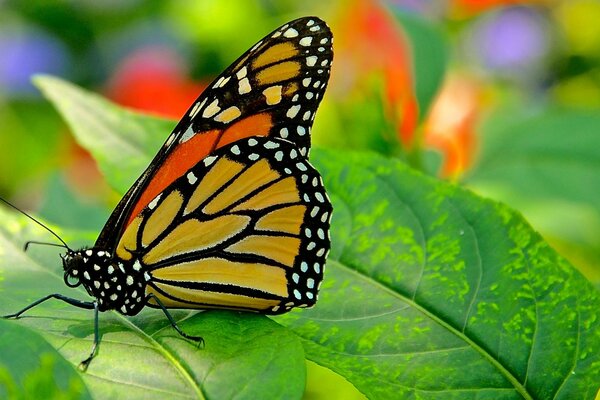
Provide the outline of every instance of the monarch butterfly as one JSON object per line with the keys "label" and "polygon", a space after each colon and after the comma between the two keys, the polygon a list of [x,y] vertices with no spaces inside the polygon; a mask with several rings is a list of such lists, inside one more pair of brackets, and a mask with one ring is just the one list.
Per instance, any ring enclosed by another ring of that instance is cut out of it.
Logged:
{"label": "monarch butterfly", "polygon": [[70,287],[83,286],[94,300],[82,301],[59,294],[49,294],[7,318],[16,318],[51,297],[81,308],[94,310],[95,336],[91,353],[80,365],[84,370],[95,355],[99,343],[98,311],[113,310],[128,316],[136,315],[146,306],[162,309],[173,327],[184,337],[203,343],[202,338],[185,334],[177,325],[166,308],[206,309],[219,308],[275,314],[286,312],[295,307],[308,307],[314,305],[323,275],[323,269],[330,247],[329,230],[332,207],[319,174],[308,161],[311,126],[328,82],[332,58],[332,34],[325,22],[315,17],[304,17],[285,24],[257,43],[215,79],[190,107],[147,168],[123,197],[109,218],[93,247],[73,250],[53,232],[67,250],[62,256],[65,284]]}

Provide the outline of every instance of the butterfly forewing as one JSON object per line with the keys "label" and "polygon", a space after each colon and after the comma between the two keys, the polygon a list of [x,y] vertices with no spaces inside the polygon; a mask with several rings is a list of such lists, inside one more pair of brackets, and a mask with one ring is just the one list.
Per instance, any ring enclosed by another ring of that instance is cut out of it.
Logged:
{"label": "butterfly forewing", "polygon": [[310,132],[315,113],[327,85],[333,55],[331,31],[323,21],[315,17],[306,17],[291,22],[277,29],[260,41],[237,60],[204,91],[185,114],[150,165],[123,198],[109,219],[98,239],[96,246],[114,249],[121,233],[146,206],[172,183],[200,161],[220,148],[245,138],[266,136],[285,139],[294,143],[300,155],[307,157],[310,149]]}
{"label": "butterfly forewing", "polygon": [[255,137],[241,140],[220,148],[194,166],[171,184],[135,217],[124,233],[116,252],[121,261],[145,271],[147,279],[146,294],[154,294],[169,308],[226,308],[274,313],[284,312],[293,307],[312,306],[315,301],[329,247],[329,224],[332,208],[319,175],[292,143],[276,138]]}

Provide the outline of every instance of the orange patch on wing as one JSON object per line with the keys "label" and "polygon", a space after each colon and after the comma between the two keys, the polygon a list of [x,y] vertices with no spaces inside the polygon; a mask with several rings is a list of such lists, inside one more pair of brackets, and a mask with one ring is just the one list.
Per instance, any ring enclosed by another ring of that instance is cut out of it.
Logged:
{"label": "orange patch on wing", "polygon": [[253,68],[257,69],[264,66],[282,61],[293,57],[299,54],[298,50],[295,45],[290,42],[283,42],[269,47],[255,58],[252,63]]}
{"label": "orange patch on wing", "polygon": [[[154,285],[171,296],[186,301],[180,301],[172,299],[163,295],[151,286],[147,286],[146,290],[146,294],[153,294],[158,297],[166,308],[195,308],[204,309],[213,307],[221,309],[226,308],[240,309],[238,308],[248,309],[248,308],[260,311],[266,310],[280,304],[281,300],[252,297],[230,293],[224,293],[185,288],[156,282]],[[151,300],[150,304],[156,306],[156,302]]]}
{"label": "orange patch on wing", "polygon": [[280,82],[290,79],[299,77],[301,67],[299,63],[295,61],[286,61],[267,67],[256,74],[256,79],[260,85],[268,85],[273,83]]}
{"label": "orange patch on wing", "polygon": [[288,298],[286,271],[282,268],[255,262],[236,262],[214,257],[181,263],[152,270],[152,277],[161,280],[171,281],[175,285],[181,285],[188,282],[203,283],[210,283],[256,289],[282,297]]}
{"label": "orange patch on wing", "polygon": [[144,207],[148,204],[169,185],[213,151],[213,147],[218,140],[221,130],[212,130],[210,131],[197,133],[187,141],[178,145],[169,155],[153,176],[132,210],[127,225],[141,212]]}
{"label": "orange patch on wing", "polygon": [[225,130],[218,144],[218,148],[239,140],[243,138],[246,138],[254,136],[268,136],[269,132],[273,125],[271,113],[260,113],[243,119],[233,124]]}
{"label": "orange patch on wing", "polygon": [[293,82],[285,86],[284,93],[285,96],[290,96],[295,93],[297,92],[299,87],[297,82]]}

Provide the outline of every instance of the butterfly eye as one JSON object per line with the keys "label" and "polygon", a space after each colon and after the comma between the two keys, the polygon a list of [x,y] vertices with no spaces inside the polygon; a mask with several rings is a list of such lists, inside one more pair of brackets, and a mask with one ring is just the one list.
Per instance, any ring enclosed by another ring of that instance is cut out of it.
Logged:
{"label": "butterfly eye", "polygon": [[64,281],[67,286],[71,288],[79,287],[77,286],[81,285],[81,282],[79,278],[76,273],[80,271],[74,270],[66,270],[64,274]]}

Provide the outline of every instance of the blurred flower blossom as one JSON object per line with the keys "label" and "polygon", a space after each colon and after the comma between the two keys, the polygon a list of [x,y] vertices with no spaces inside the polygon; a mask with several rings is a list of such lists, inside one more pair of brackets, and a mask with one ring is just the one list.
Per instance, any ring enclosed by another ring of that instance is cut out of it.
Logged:
{"label": "blurred flower blossom", "polygon": [[418,118],[418,106],[413,87],[411,52],[409,44],[400,28],[386,11],[377,2],[370,0],[359,0],[354,2],[347,9],[347,14],[336,30],[336,57],[344,67],[343,78],[335,69],[333,78],[338,88],[356,88],[360,86],[360,82],[366,82],[365,77],[372,73],[382,74],[385,81],[385,91],[387,99],[386,112],[397,127],[399,136],[404,145],[409,147],[412,143]]}
{"label": "blurred flower blossom", "polygon": [[201,92],[206,85],[196,83],[189,79],[183,59],[174,50],[164,47],[157,46],[141,48],[133,52],[124,59],[116,69],[107,86],[107,96],[121,105],[153,113],[165,117],[180,118]]}
{"label": "blurred flower blossom", "polygon": [[444,160],[442,171],[442,175],[448,177],[454,177],[466,170],[471,164],[476,142],[476,125],[483,109],[482,102],[482,94],[483,90],[481,84],[470,77],[455,74],[448,77],[429,114],[424,126],[425,140],[427,146],[438,150],[443,154]]}
{"label": "blurred flower blossom", "polygon": [[31,83],[31,75],[38,73],[45,73],[64,76],[70,64],[68,51],[60,41],[42,30],[29,26],[21,25],[1,28],[0,29],[0,89],[12,95],[27,95],[38,94],[37,90]]}
{"label": "blurred flower blossom", "polygon": [[532,8],[520,7],[512,7],[498,10],[487,15],[475,25],[471,31],[468,46],[471,54],[482,67],[493,70],[498,73],[507,75],[527,73],[536,68],[547,54],[549,49],[549,34],[546,21],[541,15]]}
{"label": "blurred flower blossom", "polygon": [[455,14],[476,14],[494,8],[501,6],[517,5],[536,4],[542,4],[556,1],[554,0],[450,0],[450,2]]}

